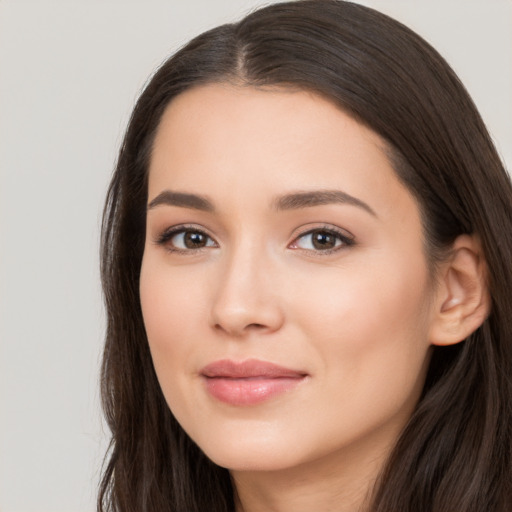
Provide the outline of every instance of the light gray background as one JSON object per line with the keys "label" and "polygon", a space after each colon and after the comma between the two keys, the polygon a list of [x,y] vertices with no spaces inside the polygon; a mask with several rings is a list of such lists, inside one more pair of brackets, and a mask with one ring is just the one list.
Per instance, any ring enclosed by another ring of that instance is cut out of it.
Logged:
{"label": "light gray background", "polygon": [[[100,464],[107,436],[102,427],[97,388],[98,370],[104,325],[98,275],[98,230],[104,194],[129,112],[148,75],[172,51],[199,32],[221,23],[231,21],[263,2],[255,0],[101,0],[33,0],[0,0],[0,340],[0,512],[93,512]],[[378,0],[361,2],[389,13],[414,28],[442,52],[462,78],[476,102],[509,168],[512,161],[512,2],[508,0]]]}

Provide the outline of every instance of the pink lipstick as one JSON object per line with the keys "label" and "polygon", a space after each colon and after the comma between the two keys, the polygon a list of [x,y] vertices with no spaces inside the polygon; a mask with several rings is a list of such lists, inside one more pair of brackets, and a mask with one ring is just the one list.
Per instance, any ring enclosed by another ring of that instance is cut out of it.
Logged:
{"label": "pink lipstick", "polygon": [[237,406],[252,405],[260,403],[294,388],[307,377],[307,374],[301,371],[285,368],[269,362],[252,359],[241,362],[237,362],[229,360],[220,360],[207,365],[200,372],[204,380],[207,391],[215,398],[228,404]]}

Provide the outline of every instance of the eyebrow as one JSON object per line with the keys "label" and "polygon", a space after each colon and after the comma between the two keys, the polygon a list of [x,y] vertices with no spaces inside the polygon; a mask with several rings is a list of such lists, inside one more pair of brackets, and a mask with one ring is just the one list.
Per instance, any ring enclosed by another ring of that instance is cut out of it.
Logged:
{"label": "eyebrow", "polygon": [[298,192],[285,195],[276,199],[273,206],[278,210],[290,210],[332,204],[347,204],[361,208],[369,213],[373,216],[377,217],[375,211],[365,202],[340,190],[319,190],[315,191]]}
{"label": "eyebrow", "polygon": [[[284,195],[277,198],[273,201],[272,206],[277,210],[292,210],[331,204],[348,204],[361,208],[373,216],[377,217],[375,211],[365,202],[340,190],[316,190],[318,191],[297,192]],[[214,212],[215,208],[212,202],[205,196],[194,194],[168,190],[164,190],[149,203],[147,209],[150,210],[161,205],[175,206],[209,212]]]}
{"label": "eyebrow", "polygon": [[209,199],[203,196],[194,194],[170,191],[171,190],[165,190],[153,199],[148,205],[147,209],[150,210],[158,206],[163,205],[174,206],[199,210],[208,212],[212,212],[215,210],[213,204]]}

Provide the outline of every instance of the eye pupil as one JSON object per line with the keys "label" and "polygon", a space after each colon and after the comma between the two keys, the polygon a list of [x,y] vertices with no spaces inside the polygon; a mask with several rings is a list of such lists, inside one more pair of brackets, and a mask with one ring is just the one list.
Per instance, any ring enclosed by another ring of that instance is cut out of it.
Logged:
{"label": "eye pupil", "polygon": [[336,237],[332,234],[325,231],[317,231],[312,233],[312,240],[313,246],[317,249],[327,249],[334,248],[336,244]]}
{"label": "eye pupil", "polygon": [[206,245],[206,236],[199,232],[189,231],[184,234],[184,243],[187,248],[192,249],[203,247]]}

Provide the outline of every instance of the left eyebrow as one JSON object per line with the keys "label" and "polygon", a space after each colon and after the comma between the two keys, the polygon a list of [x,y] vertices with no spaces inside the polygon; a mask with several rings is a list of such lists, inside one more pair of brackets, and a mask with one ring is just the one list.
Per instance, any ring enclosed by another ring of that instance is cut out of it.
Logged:
{"label": "left eyebrow", "polygon": [[365,202],[340,190],[318,190],[316,191],[297,192],[278,197],[273,203],[273,207],[278,210],[291,210],[330,204],[347,204],[361,208],[375,217],[378,217],[374,210]]}

